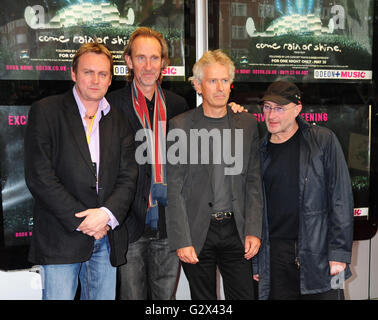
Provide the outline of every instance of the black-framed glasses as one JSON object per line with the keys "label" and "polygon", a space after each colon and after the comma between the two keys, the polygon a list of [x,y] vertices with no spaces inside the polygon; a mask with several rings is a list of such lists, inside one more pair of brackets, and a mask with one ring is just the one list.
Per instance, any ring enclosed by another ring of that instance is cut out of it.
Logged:
{"label": "black-framed glasses", "polygon": [[293,108],[297,106],[296,105],[289,108],[284,108],[284,106],[282,105],[278,105],[280,106],[273,107],[267,104],[264,104],[261,106],[264,113],[272,112],[272,111],[278,114],[283,114],[284,112]]}

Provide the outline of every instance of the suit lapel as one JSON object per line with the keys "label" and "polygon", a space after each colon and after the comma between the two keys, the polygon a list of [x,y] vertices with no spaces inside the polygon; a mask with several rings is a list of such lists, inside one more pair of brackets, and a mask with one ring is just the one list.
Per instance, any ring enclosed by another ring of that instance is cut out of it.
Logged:
{"label": "suit lapel", "polygon": [[[202,105],[198,106],[193,114],[192,123],[190,129],[195,129],[199,130],[204,128],[201,125],[201,121],[204,117],[204,113]],[[212,181],[212,166],[207,164],[202,164],[201,161],[201,148],[198,148],[198,162],[200,165],[205,167],[207,172],[209,176],[210,181]],[[210,163],[213,159],[209,159]],[[199,138],[198,141],[202,141]],[[202,144],[198,145],[201,146],[201,145]]]}
{"label": "suit lapel", "polygon": [[73,92],[68,92],[64,98],[64,103],[66,110],[65,114],[67,119],[67,123],[71,130],[70,130],[81,154],[85,163],[87,163],[89,169],[92,173],[96,175],[96,173],[93,167],[88,145],[86,139],[83,123],[79,112],[77,104],[72,93]]}
{"label": "suit lapel", "polygon": [[230,125],[231,133],[231,152],[234,156],[235,154],[235,129],[243,129],[243,128],[240,124],[239,118],[240,119],[239,115],[232,112],[231,108],[227,107],[227,112],[228,120]]}
{"label": "suit lapel", "polygon": [[267,151],[267,147],[271,136],[268,132],[264,137],[259,147],[260,153],[261,172],[262,176],[263,176],[271,161],[270,156],[269,158]]}
{"label": "suit lapel", "polygon": [[112,111],[110,108],[110,111],[105,116],[102,112],[102,116],[101,119],[99,123],[99,127],[100,133],[99,131],[100,149],[100,159],[99,176],[99,180],[103,182],[102,178],[104,173],[104,169],[103,169],[106,165],[107,161],[107,157],[110,155],[108,149],[109,151],[112,141]]}
{"label": "suit lapel", "polygon": [[[243,129],[240,126],[239,121],[239,117],[236,113],[235,115],[231,109],[232,108],[227,107],[227,114],[230,127],[231,131],[231,154],[235,156],[235,129]],[[232,193],[234,192],[235,188],[234,186],[236,181],[235,180],[235,175],[231,175],[231,183]],[[243,146],[244,148],[244,144],[243,142]],[[243,161],[244,163],[244,158]]]}
{"label": "suit lapel", "polygon": [[131,88],[129,84],[127,84],[121,97],[122,101],[121,103],[122,109],[125,113],[126,114],[128,119],[130,119],[129,123],[132,128],[134,132],[136,132],[141,129],[143,129],[142,125],[138,119],[135,110],[133,106],[131,91]]}

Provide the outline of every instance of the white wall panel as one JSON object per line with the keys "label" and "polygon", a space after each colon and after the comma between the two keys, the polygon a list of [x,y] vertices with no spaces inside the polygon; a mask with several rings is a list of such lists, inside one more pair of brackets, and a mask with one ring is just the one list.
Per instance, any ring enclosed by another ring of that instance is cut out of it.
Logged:
{"label": "white wall panel", "polygon": [[346,281],[345,286],[345,295],[346,299],[357,300],[361,300],[368,299],[369,294],[368,290],[369,286],[369,254],[370,240],[365,240],[361,241],[355,241],[353,245],[351,269],[352,273],[352,277]]}

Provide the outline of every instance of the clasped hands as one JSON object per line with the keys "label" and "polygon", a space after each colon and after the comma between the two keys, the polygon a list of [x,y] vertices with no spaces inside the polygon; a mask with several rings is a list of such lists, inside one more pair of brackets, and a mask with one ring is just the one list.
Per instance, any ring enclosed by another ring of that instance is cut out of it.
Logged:
{"label": "clasped hands", "polygon": [[92,236],[97,240],[102,239],[106,235],[110,228],[107,224],[110,219],[106,212],[99,208],[94,208],[92,209],[88,209],[84,211],[76,213],[75,216],[78,218],[84,218],[84,219],[77,229],[79,231],[90,236]]}

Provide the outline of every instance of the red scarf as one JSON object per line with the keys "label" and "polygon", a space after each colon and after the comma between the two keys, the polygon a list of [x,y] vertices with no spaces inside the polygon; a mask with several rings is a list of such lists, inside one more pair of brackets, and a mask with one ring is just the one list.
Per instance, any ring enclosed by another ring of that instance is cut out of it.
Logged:
{"label": "red scarf", "polygon": [[165,98],[159,82],[156,82],[155,91],[155,101],[153,117],[153,124],[151,122],[145,98],[143,94],[133,81],[131,88],[133,106],[136,114],[143,128],[146,129],[148,145],[150,154],[153,159],[149,159],[149,163],[151,163],[151,185],[146,220],[146,224],[150,225],[153,229],[157,229],[158,213],[158,203],[167,206],[167,195],[166,172],[165,162],[166,152],[166,128],[167,118]]}

